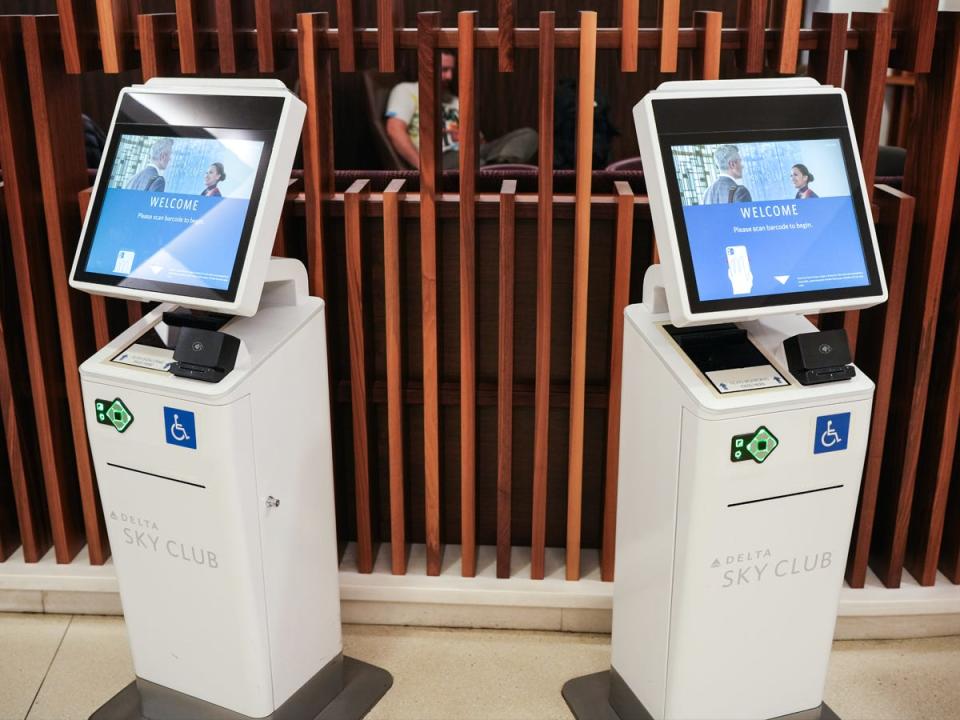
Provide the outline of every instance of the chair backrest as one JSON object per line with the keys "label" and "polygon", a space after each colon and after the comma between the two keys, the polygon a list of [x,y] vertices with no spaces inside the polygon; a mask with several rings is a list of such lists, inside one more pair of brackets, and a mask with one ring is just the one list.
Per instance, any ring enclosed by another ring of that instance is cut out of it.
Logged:
{"label": "chair backrest", "polygon": [[635,156],[616,161],[608,165],[605,170],[609,172],[614,172],[630,170],[642,170],[642,162],[640,156]]}
{"label": "chair backrest", "polygon": [[387,134],[385,124],[385,109],[392,87],[401,81],[399,74],[386,74],[368,70],[362,73],[368,116],[376,143],[376,148],[384,169],[409,169],[409,165],[401,158],[394,148]]}

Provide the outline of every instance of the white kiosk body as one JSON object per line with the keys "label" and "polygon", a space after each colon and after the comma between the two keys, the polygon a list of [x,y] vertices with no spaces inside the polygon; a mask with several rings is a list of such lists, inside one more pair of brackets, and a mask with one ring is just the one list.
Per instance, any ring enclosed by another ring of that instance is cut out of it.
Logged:
{"label": "white kiosk body", "polygon": [[[821,333],[803,315],[865,307],[885,301],[886,288],[847,104],[842,91],[806,79],[670,83],[647,95],[634,111],[661,265],[648,269],[641,302],[625,312],[611,673],[607,675],[609,705],[618,717],[663,720],[757,720],[784,716],[814,720],[836,717],[822,702],[829,657],[868,438],[874,385],[850,364],[843,330]],[[589,676],[568,683],[564,693],[577,718],[594,717],[582,701]],[[798,363],[791,348],[813,346],[814,363]]]}
{"label": "white kiosk body", "polygon": [[[122,91],[71,276],[74,287],[122,298],[165,301],[80,366],[90,442],[138,680],[95,714],[92,718],[314,718],[344,688],[324,303],[309,295],[306,270],[298,260],[269,258],[306,107],[278,81],[157,80]],[[362,710],[337,717],[360,717],[383,692]]]}

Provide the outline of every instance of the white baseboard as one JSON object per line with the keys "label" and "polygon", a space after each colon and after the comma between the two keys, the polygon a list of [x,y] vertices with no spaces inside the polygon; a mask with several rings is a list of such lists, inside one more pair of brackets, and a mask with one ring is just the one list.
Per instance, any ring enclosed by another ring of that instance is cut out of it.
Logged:
{"label": "white baseboard", "polygon": [[[350,623],[551,630],[578,632],[610,632],[613,583],[600,581],[598,551],[583,551],[581,580],[567,581],[564,574],[564,549],[548,548],[544,580],[530,580],[530,548],[513,548],[510,579],[496,579],[496,549],[490,545],[478,548],[477,577],[461,577],[460,546],[446,545],[440,576],[427,577],[424,545],[410,547],[406,575],[391,574],[389,544],[379,546],[373,574],[362,574],[356,571],[355,546],[349,545],[341,562],[340,579],[343,621]],[[836,639],[873,639],[960,634],[960,589],[941,575],[933,587],[921,587],[905,572],[901,588],[887,589],[869,572],[865,589],[842,589]],[[121,614],[114,565],[91,566],[84,550],[71,564],[57,565],[52,552],[35,564],[25,563],[20,552],[0,565],[0,611],[81,614]]]}

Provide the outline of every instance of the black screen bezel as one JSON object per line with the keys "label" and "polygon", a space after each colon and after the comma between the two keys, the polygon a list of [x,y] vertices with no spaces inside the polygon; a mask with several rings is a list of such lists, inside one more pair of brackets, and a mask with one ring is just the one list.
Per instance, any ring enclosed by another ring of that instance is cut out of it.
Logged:
{"label": "black screen bezel", "polygon": [[[830,301],[882,296],[883,292],[859,171],[843,104],[839,93],[805,96],[755,96],[685,99],[658,99],[653,101],[658,138],[690,313],[697,314],[792,305],[813,305]],[[818,139],[836,140],[840,142],[869,283],[859,286],[712,300],[700,300],[672,150],[677,145],[744,143]],[[743,128],[743,117],[760,118],[747,128]]]}
{"label": "black screen bezel", "polygon": [[[227,96],[169,93],[127,93],[122,97],[108,147],[101,164],[98,187],[91,203],[90,214],[82,236],[74,277],[76,281],[131,290],[140,290],[178,298],[191,298],[231,303],[235,302],[249,247],[253,225],[261,206],[263,187],[274,146],[285,99],[279,97]],[[113,165],[123,135],[218,139],[218,137],[255,140],[264,142],[227,288],[220,289],[92,272],[86,269],[96,235]]]}

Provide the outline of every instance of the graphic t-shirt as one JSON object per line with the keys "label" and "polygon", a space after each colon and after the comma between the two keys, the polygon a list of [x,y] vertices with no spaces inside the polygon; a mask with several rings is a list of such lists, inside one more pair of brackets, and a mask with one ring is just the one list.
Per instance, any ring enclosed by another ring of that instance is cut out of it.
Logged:
{"label": "graphic t-shirt", "polygon": [[[387,118],[395,117],[407,123],[407,131],[414,145],[419,149],[420,133],[419,110],[419,88],[417,82],[405,82],[397,85],[392,89],[387,103],[385,114]],[[441,152],[459,149],[459,101],[456,96],[447,95],[441,99]]]}

